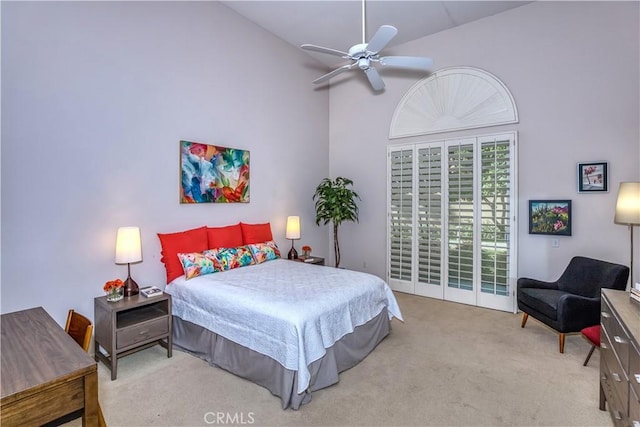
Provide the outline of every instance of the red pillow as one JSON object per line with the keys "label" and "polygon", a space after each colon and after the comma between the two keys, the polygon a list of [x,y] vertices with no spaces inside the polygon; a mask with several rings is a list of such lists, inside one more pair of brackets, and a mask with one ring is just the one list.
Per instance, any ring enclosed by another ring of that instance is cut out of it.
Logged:
{"label": "red pillow", "polygon": [[262,243],[273,240],[270,223],[256,224],[247,224],[241,222],[240,224],[242,231],[243,245],[259,243]]}
{"label": "red pillow", "polygon": [[207,227],[208,249],[225,248],[232,248],[242,246],[242,232],[239,224],[220,227]]}
{"label": "red pillow", "polygon": [[202,252],[208,249],[207,244],[207,235],[206,226],[181,232],[165,234],[158,233],[162,248],[162,256],[161,260],[165,265],[167,277],[167,283],[184,274],[183,268],[177,253],[183,253]]}

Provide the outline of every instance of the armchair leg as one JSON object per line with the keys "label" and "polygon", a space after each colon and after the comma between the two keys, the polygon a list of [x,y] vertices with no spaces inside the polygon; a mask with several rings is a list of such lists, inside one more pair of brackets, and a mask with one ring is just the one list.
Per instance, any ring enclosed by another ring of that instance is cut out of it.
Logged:
{"label": "armchair leg", "polygon": [[564,333],[560,333],[559,336],[559,347],[560,353],[564,353],[565,338],[565,334]]}
{"label": "armchair leg", "polygon": [[524,328],[529,316],[528,314],[523,312],[522,322],[521,324],[521,328]]}

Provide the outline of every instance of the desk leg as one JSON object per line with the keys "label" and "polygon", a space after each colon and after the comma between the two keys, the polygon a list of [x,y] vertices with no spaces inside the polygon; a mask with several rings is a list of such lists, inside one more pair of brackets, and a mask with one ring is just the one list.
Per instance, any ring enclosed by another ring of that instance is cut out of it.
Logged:
{"label": "desk leg", "polygon": [[99,425],[98,408],[98,379],[97,370],[84,376],[84,407],[82,419],[83,419],[83,427],[96,427]]}

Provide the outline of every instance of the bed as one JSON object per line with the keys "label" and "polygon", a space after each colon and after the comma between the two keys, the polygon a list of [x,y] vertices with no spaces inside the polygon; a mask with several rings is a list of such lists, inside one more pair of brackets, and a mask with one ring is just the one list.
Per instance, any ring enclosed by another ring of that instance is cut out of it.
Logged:
{"label": "bed", "polygon": [[283,409],[297,409],[310,401],[312,392],[339,382],[339,373],[354,366],[366,357],[390,332],[392,317],[402,320],[402,315],[392,291],[382,279],[370,274],[279,259],[188,279],[184,275],[173,279],[164,290],[172,296],[174,323],[174,346],[201,358],[212,364],[264,387],[280,398]]}

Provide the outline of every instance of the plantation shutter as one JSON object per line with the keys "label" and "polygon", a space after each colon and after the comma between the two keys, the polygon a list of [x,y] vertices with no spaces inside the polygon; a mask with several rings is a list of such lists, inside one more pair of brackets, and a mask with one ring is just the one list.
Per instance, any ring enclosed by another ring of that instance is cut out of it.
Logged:
{"label": "plantation shutter", "polygon": [[481,143],[481,195],[482,199],[481,228],[481,292],[499,295],[509,295],[510,260],[509,248],[511,228],[510,213],[511,197],[511,141],[507,138],[487,140]]}
{"label": "plantation shutter", "polygon": [[516,279],[517,247],[516,209],[517,205],[516,136],[513,132],[505,134],[409,144],[388,148],[387,277],[392,290],[514,312],[515,308],[514,288]]}
{"label": "plantation shutter", "polygon": [[473,290],[473,254],[474,232],[474,144],[468,144],[454,144],[448,146],[448,249],[448,286],[460,289]]}
{"label": "plantation shutter", "polygon": [[418,282],[441,286],[442,267],[442,146],[431,146],[418,149],[418,214],[417,223],[418,245]]}
{"label": "plantation shutter", "polygon": [[391,279],[412,281],[412,260],[413,252],[412,248],[413,234],[413,148],[391,151],[389,161],[389,238],[389,275]]}

